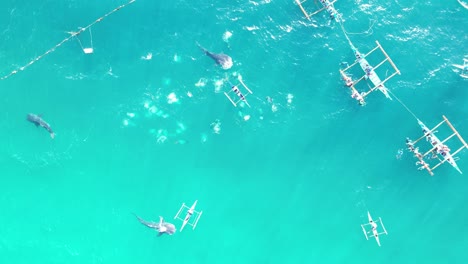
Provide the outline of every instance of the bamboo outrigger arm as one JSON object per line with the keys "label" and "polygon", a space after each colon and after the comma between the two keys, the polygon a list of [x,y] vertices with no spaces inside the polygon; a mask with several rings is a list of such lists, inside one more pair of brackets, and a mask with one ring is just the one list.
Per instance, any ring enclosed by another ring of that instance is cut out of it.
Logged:
{"label": "bamboo outrigger arm", "polygon": [[443,117],[443,118],[446,123],[447,121],[448,126],[452,129],[464,146],[464,148],[468,148],[468,145],[458,132],[453,126],[450,122],[445,116],[444,114]]}

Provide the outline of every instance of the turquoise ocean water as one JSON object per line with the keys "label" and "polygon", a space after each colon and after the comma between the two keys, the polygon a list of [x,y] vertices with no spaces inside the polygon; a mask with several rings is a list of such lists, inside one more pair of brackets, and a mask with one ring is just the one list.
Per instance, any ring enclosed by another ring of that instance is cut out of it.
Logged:
{"label": "turquoise ocean water", "polygon": [[[93,54],[84,55],[77,40],[69,41],[22,72],[0,82],[0,167],[0,263],[463,263],[468,259],[466,196],[468,179],[446,164],[436,169],[434,178],[416,168],[414,159],[407,151],[399,160],[394,156],[403,148],[406,135],[415,139],[422,134],[416,121],[396,100],[390,101],[378,92],[371,94],[365,107],[358,106],[344,87],[338,71],[344,62],[353,63],[354,57],[341,28],[323,12],[307,21],[294,1],[158,1],[138,0],[92,27]],[[402,72],[386,84],[427,126],[433,127],[446,115],[462,135],[468,138],[468,82],[456,73],[451,64],[462,64],[468,45],[467,29],[468,13],[457,1],[341,0],[334,4],[345,20],[344,25],[355,46],[365,54],[379,41]],[[0,11],[0,68],[2,76],[27,63],[68,36],[66,32],[86,26],[124,1],[21,1],[5,0]],[[203,214],[196,229],[158,237],[155,232],[140,225],[132,213],[154,222],[161,216],[180,227],[181,222],[173,219],[182,202],[190,204],[195,200]],[[254,93],[246,98],[252,107],[234,107],[221,92],[229,89],[228,84],[220,85],[223,79],[235,80],[238,73]],[[389,235],[380,237],[382,247],[365,239],[360,224],[367,222],[367,211],[383,219]],[[221,69],[198,49],[196,42],[214,52],[223,52],[233,57],[234,65],[229,71]],[[25,120],[26,113],[42,114],[56,132],[55,140]],[[468,173],[468,154],[462,151],[458,165]],[[78,37],[84,46],[90,46],[90,35],[87,30]],[[375,64],[384,57],[377,52],[368,59]],[[448,127],[440,127],[438,135],[449,136]],[[310,10],[316,9],[314,1],[310,0],[303,5]],[[178,101],[169,104],[168,98],[173,93]],[[460,143],[453,139],[450,147],[455,150]],[[220,132],[215,134],[213,125],[218,121]],[[391,72],[382,67],[381,76]],[[142,59],[151,53],[151,60]]]}

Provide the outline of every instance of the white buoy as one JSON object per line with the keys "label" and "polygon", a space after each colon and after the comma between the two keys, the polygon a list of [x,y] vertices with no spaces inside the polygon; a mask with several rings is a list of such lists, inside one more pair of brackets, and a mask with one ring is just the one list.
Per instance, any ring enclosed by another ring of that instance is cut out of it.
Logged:
{"label": "white buoy", "polygon": [[84,48],[83,50],[85,54],[92,54],[93,52],[93,48]]}

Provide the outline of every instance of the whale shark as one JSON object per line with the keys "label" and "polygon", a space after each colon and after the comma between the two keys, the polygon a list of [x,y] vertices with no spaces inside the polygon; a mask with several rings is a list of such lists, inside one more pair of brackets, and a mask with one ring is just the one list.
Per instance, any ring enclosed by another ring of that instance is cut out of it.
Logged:
{"label": "whale shark", "polygon": [[139,222],[148,227],[154,229],[158,231],[158,237],[164,234],[172,235],[173,234],[176,232],[176,229],[174,225],[170,223],[165,222],[163,217],[161,216],[160,215],[160,220],[158,223],[154,222],[148,222],[144,220],[135,214],[134,214],[138,220]]}
{"label": "whale shark", "polygon": [[214,53],[209,51],[203,47],[197,42],[197,46],[204,52],[204,54],[211,58],[224,69],[226,70],[231,68],[233,66],[233,62],[231,57],[227,55],[222,53],[218,54]]}
{"label": "whale shark", "polygon": [[31,113],[27,115],[27,120],[32,123],[39,127],[39,126],[45,128],[49,133],[51,138],[54,139],[55,135],[49,124],[42,119],[41,115],[37,115]]}

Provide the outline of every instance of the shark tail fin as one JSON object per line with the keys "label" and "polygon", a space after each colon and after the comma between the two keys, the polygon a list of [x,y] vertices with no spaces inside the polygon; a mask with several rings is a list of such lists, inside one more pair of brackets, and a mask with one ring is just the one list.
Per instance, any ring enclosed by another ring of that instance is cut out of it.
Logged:
{"label": "shark tail fin", "polygon": [[144,223],[144,220],[141,218],[136,214],[132,212],[132,213],[137,219],[140,223]]}
{"label": "shark tail fin", "polygon": [[207,51],[209,50],[207,50],[198,43],[198,41],[195,42],[198,47],[206,54],[210,53]]}

